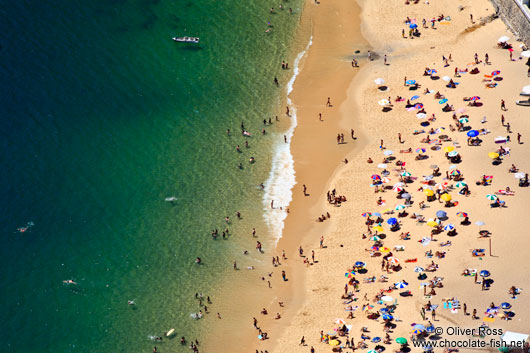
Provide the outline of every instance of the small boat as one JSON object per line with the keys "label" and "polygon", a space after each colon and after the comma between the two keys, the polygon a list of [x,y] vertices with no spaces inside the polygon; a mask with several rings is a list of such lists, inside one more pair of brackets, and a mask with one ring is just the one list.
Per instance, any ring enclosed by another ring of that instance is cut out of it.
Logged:
{"label": "small boat", "polygon": [[199,43],[199,37],[173,37],[172,39],[177,42],[195,43]]}
{"label": "small boat", "polygon": [[166,337],[170,337],[171,336],[175,333],[175,329],[173,328],[171,329],[166,333]]}
{"label": "small boat", "polygon": [[519,94],[522,96],[530,96],[530,93],[522,92]]}

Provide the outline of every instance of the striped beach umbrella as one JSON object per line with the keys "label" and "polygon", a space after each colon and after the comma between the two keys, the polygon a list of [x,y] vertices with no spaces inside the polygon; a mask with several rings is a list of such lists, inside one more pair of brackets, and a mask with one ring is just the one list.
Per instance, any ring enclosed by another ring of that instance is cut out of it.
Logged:
{"label": "striped beach umbrella", "polygon": [[446,231],[450,231],[455,229],[454,225],[452,224],[449,224],[445,225],[443,229]]}
{"label": "striped beach umbrella", "polygon": [[457,216],[463,218],[468,217],[468,213],[464,212],[459,212],[458,211]]}
{"label": "striped beach umbrella", "polygon": [[406,208],[405,207],[405,206],[401,204],[399,206],[398,204],[395,208],[395,210],[400,211]]}
{"label": "striped beach umbrella", "polygon": [[448,151],[448,156],[451,157],[455,157],[460,153],[456,151],[450,151],[449,153]]}
{"label": "striped beach umbrella", "polygon": [[487,197],[486,198],[489,200],[494,201],[498,199],[499,198],[495,195],[493,194],[489,194],[485,196]]}
{"label": "striped beach umbrella", "polygon": [[392,180],[391,179],[387,177],[383,177],[381,180],[382,183],[388,183]]}
{"label": "striped beach umbrella", "polygon": [[456,187],[457,187],[461,188],[466,186],[468,185],[464,182],[461,181],[456,183]]}
{"label": "striped beach umbrella", "polygon": [[417,148],[416,151],[416,153],[425,153],[426,151],[426,149],[424,148]]}
{"label": "striped beach umbrella", "polygon": [[408,177],[412,176],[411,175],[411,173],[407,171],[405,171],[401,173],[401,176]]}
{"label": "striped beach umbrella", "polygon": [[468,123],[469,121],[469,119],[467,118],[461,118],[460,117],[459,122],[463,124],[465,123]]}
{"label": "striped beach umbrella", "polygon": [[392,190],[396,192],[400,192],[403,191],[403,188],[398,186],[394,186]]}

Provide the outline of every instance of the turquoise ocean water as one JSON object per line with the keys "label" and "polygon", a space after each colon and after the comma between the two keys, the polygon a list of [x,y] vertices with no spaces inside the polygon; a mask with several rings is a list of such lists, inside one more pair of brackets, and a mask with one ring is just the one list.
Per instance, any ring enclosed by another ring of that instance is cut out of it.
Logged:
{"label": "turquoise ocean water", "polygon": [[[263,229],[261,190],[256,186],[268,178],[273,156],[271,145],[284,132],[275,124],[266,127],[268,134],[261,137],[262,119],[272,117],[282,91],[275,87],[271,79],[276,75],[284,85],[293,73],[281,70],[279,62],[286,58],[299,17],[301,1],[282,2],[286,10],[278,10],[280,0],[172,1],[165,0],[61,1],[42,2],[23,0],[1,4],[0,72],[1,170],[1,310],[0,349],[4,352],[151,352],[154,343],[147,338],[174,327],[181,336],[206,338],[199,321],[189,319],[190,312],[199,310],[193,295],[198,291],[212,296],[225,271],[230,271],[233,256],[254,243],[248,236],[253,225]],[[234,235],[228,240],[211,240],[210,231],[215,228],[224,229],[224,216],[235,218],[235,210],[244,210],[244,219],[229,226]],[[201,45],[182,45],[171,41],[171,36],[201,36]],[[253,134],[248,151],[239,130],[241,121]],[[175,340],[163,344],[162,352],[188,351]],[[16,231],[30,222],[35,224],[24,233]],[[163,200],[171,195],[178,198],[174,205]],[[202,256],[204,266],[194,264],[195,256]],[[269,20],[274,27],[270,34],[264,34]],[[61,283],[69,278],[79,283],[75,286]],[[254,165],[247,164],[251,155],[258,159]],[[234,131],[231,137],[225,136],[227,127]],[[269,8],[275,7],[278,14],[270,15]],[[136,301],[135,307],[127,306],[128,300]],[[244,153],[234,152],[239,143]]]}

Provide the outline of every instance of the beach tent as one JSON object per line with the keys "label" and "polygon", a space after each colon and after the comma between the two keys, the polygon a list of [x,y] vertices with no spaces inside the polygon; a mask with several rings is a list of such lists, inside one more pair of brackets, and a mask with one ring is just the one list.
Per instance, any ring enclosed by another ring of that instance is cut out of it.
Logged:
{"label": "beach tent", "polygon": [[517,332],[506,331],[501,337],[502,342],[503,342],[508,346],[512,345],[510,346],[518,347],[522,348],[522,344],[528,340],[529,336],[528,334],[516,333]]}

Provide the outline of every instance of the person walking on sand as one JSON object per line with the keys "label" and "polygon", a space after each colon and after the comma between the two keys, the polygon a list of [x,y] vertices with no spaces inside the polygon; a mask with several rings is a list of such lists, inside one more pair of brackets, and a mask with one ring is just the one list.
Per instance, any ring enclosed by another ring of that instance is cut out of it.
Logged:
{"label": "person walking on sand", "polygon": [[354,133],[354,129],[351,129],[351,137],[354,141],[355,140]]}
{"label": "person walking on sand", "polygon": [[331,107],[331,103],[330,98],[329,96],[327,99],[326,107]]}
{"label": "person walking on sand", "polygon": [[501,121],[503,128],[505,125],[505,119],[504,115],[501,115]]}
{"label": "person walking on sand", "polygon": [[300,345],[304,346],[305,344],[305,336],[302,336],[302,337],[299,344]]}
{"label": "person walking on sand", "polygon": [[306,193],[307,189],[307,188],[305,184],[303,184],[303,192],[304,196],[307,196],[307,191]]}
{"label": "person walking on sand", "polygon": [[382,138],[380,141],[380,149],[384,149],[384,142]]}
{"label": "person walking on sand", "polygon": [[464,315],[468,316],[466,315],[468,315],[467,310],[467,306],[465,302],[463,305],[463,309]]}
{"label": "person walking on sand", "polygon": [[282,272],[282,277],[283,281],[287,281],[286,274],[286,273],[283,269]]}
{"label": "person walking on sand", "polygon": [[403,143],[402,138],[402,137],[401,133],[398,133],[398,137],[399,143]]}
{"label": "person walking on sand", "polygon": [[320,241],[320,245],[319,243],[321,250],[324,246],[324,236],[321,236]]}
{"label": "person walking on sand", "polygon": [[506,111],[507,110],[505,105],[505,101],[502,99],[501,100],[501,109],[502,111]]}
{"label": "person walking on sand", "polygon": [[310,353],[315,353],[315,348],[312,346],[311,345]]}
{"label": "person walking on sand", "polygon": [[319,114],[319,121],[323,121],[322,119],[322,115],[320,112]]}
{"label": "person walking on sand", "polygon": [[384,65],[388,65],[387,60],[387,56],[385,53],[384,58]]}
{"label": "person walking on sand", "polygon": [[288,105],[286,108],[286,115],[289,116],[290,116],[290,113]]}
{"label": "person walking on sand", "polygon": [[284,143],[288,143],[287,141],[287,137],[285,134],[284,136]]}

